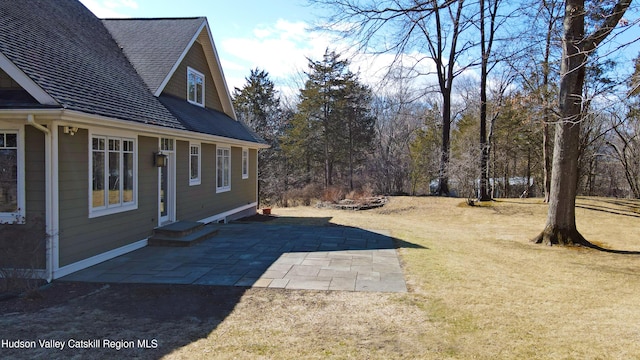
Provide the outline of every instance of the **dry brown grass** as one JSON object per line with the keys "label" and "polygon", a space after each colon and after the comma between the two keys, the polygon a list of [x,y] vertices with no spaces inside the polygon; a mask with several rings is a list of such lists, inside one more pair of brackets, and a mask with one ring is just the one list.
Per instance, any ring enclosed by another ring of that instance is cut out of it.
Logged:
{"label": "dry brown grass", "polygon": [[[549,247],[528,242],[544,227],[546,207],[539,199],[505,200],[468,207],[464,199],[396,197],[380,209],[357,212],[307,207],[272,209],[280,217],[264,224],[288,223],[322,225],[328,223],[372,229],[389,229],[398,242],[409,293],[375,293],[328,291],[300,291],[273,289],[128,284],[98,287],[98,291],[28,312],[0,311],[0,339],[158,339],[158,350],[56,350],[38,349],[33,352],[1,349],[0,357],[32,359],[58,357],[92,359],[133,357],[145,359],[317,359],[640,359],[640,255],[621,255],[580,248]],[[623,250],[640,250],[640,201],[593,198],[579,198],[577,216],[579,228],[587,239],[608,247]],[[51,288],[67,295],[88,285],[71,283],[58,287]]]}
{"label": "dry brown grass", "polygon": [[[302,207],[272,210],[282,218],[274,222],[314,222],[313,218],[331,218],[331,223],[374,229],[390,229],[394,237],[425,248],[407,247],[399,249],[410,290],[408,294],[251,290],[245,293],[231,314],[206,337],[174,351],[166,358],[262,358],[285,359],[313,358],[520,359],[630,359],[640,357],[640,256],[610,254],[592,250],[542,246],[528,242],[543,228],[547,206],[538,199],[504,200],[477,207],[466,206],[463,199],[394,197],[384,208],[365,212],[353,212]],[[578,226],[587,239],[615,249],[640,250],[639,201],[616,202],[609,199],[581,199],[577,213]]]}

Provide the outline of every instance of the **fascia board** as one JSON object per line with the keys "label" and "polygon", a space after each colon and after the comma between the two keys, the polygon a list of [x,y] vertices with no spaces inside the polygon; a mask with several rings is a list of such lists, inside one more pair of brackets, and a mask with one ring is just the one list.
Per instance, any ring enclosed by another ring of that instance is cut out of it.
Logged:
{"label": "fascia board", "polygon": [[59,105],[57,101],[52,97],[34,81],[28,76],[2,53],[0,53],[0,68],[5,72],[24,89],[41,104],[46,105]]}
{"label": "fascia board", "polygon": [[97,126],[136,131],[139,135],[172,137],[187,140],[195,140],[212,143],[222,143],[240,147],[245,147],[257,149],[265,149],[270,147],[269,145],[224,137],[215,135],[210,135],[187,130],[175,129],[154,125],[149,125],[139,124],[130,121],[105,117],[99,115],[89,114],[72,110],[63,110],[61,116],[61,121],[66,121],[76,124],[83,124],[87,126]]}

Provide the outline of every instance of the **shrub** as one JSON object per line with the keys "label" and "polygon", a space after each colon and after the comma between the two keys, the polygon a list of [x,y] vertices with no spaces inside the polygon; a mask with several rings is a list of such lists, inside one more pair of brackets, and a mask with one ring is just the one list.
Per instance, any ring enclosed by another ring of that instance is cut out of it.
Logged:
{"label": "shrub", "polygon": [[36,220],[27,225],[0,225],[0,229],[3,235],[0,239],[0,252],[3,256],[0,259],[0,293],[11,293],[15,294],[25,292],[29,293],[34,291],[43,281],[40,277],[38,271],[46,268],[46,244],[47,236],[42,221]]}
{"label": "shrub", "polygon": [[284,207],[293,206],[310,206],[313,201],[321,198],[322,192],[322,186],[317,184],[309,184],[301,188],[291,189],[285,192],[282,198],[282,202],[280,205]]}

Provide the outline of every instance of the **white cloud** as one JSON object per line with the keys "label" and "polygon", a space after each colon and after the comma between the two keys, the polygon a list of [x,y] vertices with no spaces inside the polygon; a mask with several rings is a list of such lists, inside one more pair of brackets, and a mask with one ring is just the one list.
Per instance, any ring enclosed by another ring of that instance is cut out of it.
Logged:
{"label": "white cloud", "polygon": [[[301,22],[291,22],[280,19],[275,24],[268,26],[260,26],[252,30],[253,37],[233,37],[222,39],[218,46],[223,58],[223,65],[229,88],[242,87],[250,69],[259,68],[268,72],[273,80],[286,89],[288,85],[283,85],[284,82],[290,82],[290,77],[307,69],[307,58],[319,58],[327,47],[334,47],[329,37],[312,32],[308,30],[308,24]],[[245,73],[238,73],[242,67]]]}
{"label": "white cloud", "polygon": [[253,34],[258,38],[266,38],[270,36],[272,32],[268,29],[254,29]]}
{"label": "white cloud", "polygon": [[[230,89],[243,86],[250,69],[258,68],[267,71],[284,97],[296,96],[299,88],[305,82],[299,75],[308,69],[308,59],[319,60],[327,49],[336,51],[351,62],[350,71],[359,73],[361,81],[375,89],[382,84],[390,65],[395,61],[395,54],[370,55],[354,53],[353,48],[346,40],[333,37],[329,34],[310,31],[307,22],[292,22],[281,19],[269,26],[261,25],[250,31],[253,36],[222,38],[217,49],[221,52],[224,72]],[[424,54],[414,53],[402,57],[406,66],[413,65],[420,59],[417,69],[421,74],[434,73],[433,63]],[[425,86],[425,82],[433,83],[433,76],[422,77],[421,86]]]}
{"label": "white cloud", "polygon": [[134,0],[80,0],[83,4],[99,18],[116,18],[131,17],[127,12],[128,10],[137,9],[139,4]]}

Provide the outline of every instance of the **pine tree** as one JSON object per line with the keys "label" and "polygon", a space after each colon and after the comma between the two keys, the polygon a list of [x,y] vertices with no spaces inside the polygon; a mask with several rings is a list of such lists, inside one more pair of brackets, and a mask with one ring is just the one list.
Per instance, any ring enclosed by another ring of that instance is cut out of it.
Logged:
{"label": "pine tree", "polygon": [[259,201],[266,203],[275,202],[281,192],[283,178],[278,176],[281,172],[284,162],[281,149],[280,138],[284,129],[284,120],[279,97],[273,81],[270,80],[267,71],[256,69],[251,70],[249,78],[245,78],[246,82],[242,89],[234,88],[233,101],[237,117],[241,121],[270,145],[270,149],[260,150],[258,158],[258,185]]}
{"label": "pine tree", "polygon": [[357,76],[348,70],[349,61],[341,58],[335,51],[326,50],[321,61],[309,60],[308,78],[304,88],[300,90],[300,101],[297,108],[297,112],[286,135],[286,151],[298,167],[298,171],[303,175],[302,179],[308,184],[321,177],[325,189],[335,184],[337,174],[347,178],[348,186],[353,189],[353,177],[355,169],[363,162],[371,144],[374,134],[373,128],[375,121],[370,112],[371,90],[359,82]]}

